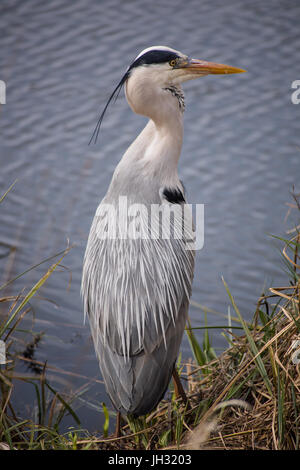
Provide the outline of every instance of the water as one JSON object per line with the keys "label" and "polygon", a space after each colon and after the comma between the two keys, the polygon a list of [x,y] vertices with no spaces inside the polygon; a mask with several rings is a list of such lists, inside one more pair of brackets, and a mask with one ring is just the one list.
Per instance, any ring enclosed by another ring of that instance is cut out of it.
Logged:
{"label": "water", "polygon": [[[98,203],[105,193],[115,167],[126,148],[145,124],[145,120],[130,111],[122,94],[105,118],[97,146],[87,145],[101,109],[130,62],[142,48],[157,44],[168,45],[198,58],[226,63],[246,69],[246,74],[223,77],[207,77],[186,84],[185,138],[180,165],[180,176],[186,187],[190,203],[205,203],[205,246],[198,254],[192,300],[227,315],[229,301],[220,276],[225,278],[245,318],[251,318],[258,297],[265,285],[286,283],[277,249],[269,234],[282,235],[290,225],[285,219],[292,184],[299,190],[299,107],[291,103],[291,83],[300,77],[299,45],[300,35],[299,26],[300,6],[298,1],[227,1],[166,0],[158,2],[109,0],[77,2],[36,0],[21,2],[1,1],[0,22],[1,32],[0,77],[7,85],[7,104],[1,107],[1,162],[0,182],[2,194],[14,180],[19,180],[1,207],[0,242],[1,255],[7,254],[7,245],[16,247],[16,253],[1,259],[1,283],[63,249],[69,240],[76,245],[62,263],[67,267],[55,273],[31,304],[35,312],[24,325],[46,333],[36,352],[36,359],[69,373],[65,374],[49,370],[49,377],[53,386],[60,391],[77,391],[88,383],[89,388],[74,405],[84,427],[92,431],[101,429],[102,415],[99,411],[99,401],[109,402],[101,382],[88,327],[84,325],[79,291],[83,253],[91,221]],[[14,401],[21,415],[31,411],[33,399],[32,386],[17,382]],[[18,293],[24,286],[31,287],[47,269],[47,262],[6,289],[8,294]],[[190,315],[194,326],[204,325],[204,312],[191,306]],[[223,349],[225,343],[218,329],[211,336],[215,349]],[[208,323],[212,325],[224,323],[224,319],[208,313]],[[183,355],[189,357],[188,343],[183,341]],[[63,426],[74,424],[68,417]],[[25,373],[27,368],[19,363],[19,369]],[[20,352],[25,347],[20,336]]]}

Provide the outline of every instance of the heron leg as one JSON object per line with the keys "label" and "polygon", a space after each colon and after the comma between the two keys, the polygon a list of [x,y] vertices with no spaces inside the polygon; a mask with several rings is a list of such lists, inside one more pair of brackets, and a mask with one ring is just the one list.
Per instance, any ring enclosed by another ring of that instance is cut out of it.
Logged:
{"label": "heron leg", "polygon": [[119,438],[121,435],[121,413],[119,412],[117,412],[116,425],[114,436],[115,438]]}
{"label": "heron leg", "polygon": [[177,370],[175,365],[172,374],[176,398],[177,398],[181,397],[184,403],[187,404],[188,404],[188,400],[179,376]]}

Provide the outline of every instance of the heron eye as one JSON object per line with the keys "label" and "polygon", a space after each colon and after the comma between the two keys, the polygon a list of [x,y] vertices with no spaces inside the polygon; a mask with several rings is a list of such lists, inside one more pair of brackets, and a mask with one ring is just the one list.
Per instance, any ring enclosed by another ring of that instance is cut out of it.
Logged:
{"label": "heron eye", "polygon": [[177,59],[173,59],[169,61],[169,65],[172,67],[175,67],[176,63],[177,63],[176,60]]}

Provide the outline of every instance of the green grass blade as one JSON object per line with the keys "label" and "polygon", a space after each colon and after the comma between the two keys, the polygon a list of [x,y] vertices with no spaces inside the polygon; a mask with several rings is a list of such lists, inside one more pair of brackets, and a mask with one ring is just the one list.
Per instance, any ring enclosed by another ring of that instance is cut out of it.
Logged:
{"label": "green grass blade", "polygon": [[186,329],[186,331],[188,338],[192,351],[195,360],[198,365],[202,365],[206,364],[206,359],[204,353],[203,353],[199,344],[191,328],[190,320],[188,318],[188,326]]}
{"label": "green grass blade", "polygon": [[277,377],[277,401],[278,405],[277,408],[278,430],[279,449],[282,447],[284,439],[285,429],[285,412],[284,414],[285,399],[284,384],[282,380],[281,379],[279,371],[278,370]]}
{"label": "green grass blade", "polygon": [[271,396],[273,395],[272,390],[272,386],[267,374],[263,361],[259,354],[259,351],[256,345],[248,327],[241,314],[230,291],[228,286],[223,277],[221,277],[228,295],[236,313],[242,325],[252,352],[253,356],[257,356],[255,360],[258,369],[264,381],[266,387]]}
{"label": "green grass blade", "polygon": [[15,308],[15,309],[9,318],[0,330],[0,338],[1,338],[5,331],[10,325],[19,312],[20,312],[27,303],[36,293],[43,285],[61,262],[68,252],[70,251],[71,247],[68,247],[58,261],[49,268],[48,270],[37,283],[33,286],[29,292],[24,298],[17,308]]}
{"label": "green grass blade", "polygon": [[0,203],[4,200],[7,195],[14,186],[18,180],[16,179],[11,185],[8,189],[0,198]]}
{"label": "green grass blade", "polygon": [[[65,408],[71,415],[78,425],[80,425],[81,424],[79,419],[77,415],[71,407],[62,397],[59,393],[54,390],[52,386],[46,381],[45,380],[45,384],[50,391],[57,396],[58,400],[63,404]],[[59,423],[60,422],[56,423],[59,424]],[[62,416],[60,419],[61,420]]]}
{"label": "green grass blade", "polygon": [[65,253],[66,250],[63,250],[51,256],[32,266],[8,281],[4,284],[0,286],[0,290],[1,290],[7,287],[15,281],[17,280],[29,272],[35,269],[45,263],[51,261],[51,260],[60,256]]}
{"label": "green grass blade", "polygon": [[102,402],[102,407],[105,419],[103,426],[103,436],[106,437],[108,436],[109,424],[109,413],[107,408],[104,402]]}

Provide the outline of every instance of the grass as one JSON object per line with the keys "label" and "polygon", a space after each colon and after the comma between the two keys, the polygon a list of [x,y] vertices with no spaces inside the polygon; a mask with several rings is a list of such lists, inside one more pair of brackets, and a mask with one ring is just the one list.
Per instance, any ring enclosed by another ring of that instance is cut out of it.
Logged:
{"label": "grass", "polygon": [[[299,449],[300,435],[300,283],[299,270],[300,236],[299,227],[290,232],[290,239],[278,238],[283,247],[282,254],[285,263],[287,280],[285,286],[271,288],[260,296],[251,322],[244,320],[227,283],[223,280],[230,304],[223,323],[217,326],[228,341],[228,348],[218,357],[212,346],[209,335],[211,328],[205,324],[202,345],[197,338],[197,330],[188,322],[186,330],[193,357],[189,362],[178,361],[177,366],[189,399],[189,406],[185,406],[180,399],[176,399],[171,383],[169,399],[161,401],[156,410],[144,417],[137,419],[128,419],[123,424],[121,438],[114,438],[108,434],[111,415],[105,403],[99,403],[98,410],[105,417],[101,435],[93,435],[83,429],[73,406],[78,394],[71,397],[54,390],[47,376],[51,365],[37,363],[33,358],[33,351],[41,337],[36,334],[28,347],[27,360],[38,367],[31,376],[18,374],[15,370],[15,358],[13,353],[14,335],[20,327],[23,318],[30,310],[30,300],[54,272],[68,252],[70,247],[57,255],[55,261],[36,284],[28,292],[12,298],[1,297],[5,286],[0,286],[0,302],[8,303],[7,314],[0,326],[0,339],[6,343],[8,361],[0,368],[0,449],[83,449],[187,449]],[[15,383],[19,380],[29,383],[34,389],[37,413],[35,418],[18,415],[13,405]],[[60,431],[63,418],[67,414],[72,417],[74,424],[66,433]],[[300,210],[299,199],[295,194],[293,208]],[[8,191],[0,200],[5,200]]]}

